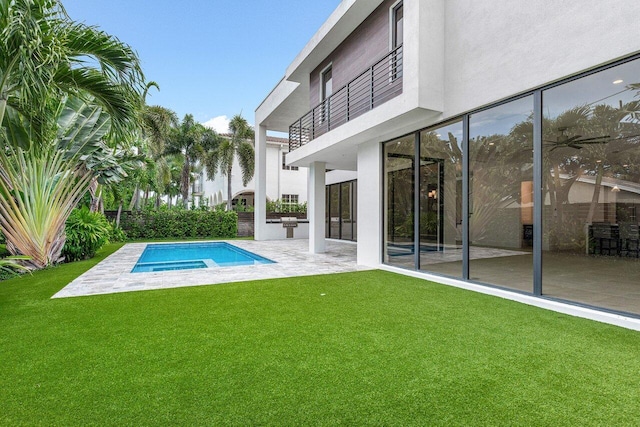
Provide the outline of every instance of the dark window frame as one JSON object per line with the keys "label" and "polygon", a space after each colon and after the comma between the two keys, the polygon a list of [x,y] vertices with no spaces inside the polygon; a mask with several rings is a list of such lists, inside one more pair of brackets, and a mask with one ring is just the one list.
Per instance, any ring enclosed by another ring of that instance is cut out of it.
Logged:
{"label": "dark window frame", "polygon": [[[393,138],[380,143],[381,156],[384,156],[384,145],[412,135],[419,137],[420,132],[433,130],[457,121],[463,120],[463,276],[460,280],[490,288],[502,289],[510,292],[533,296],[550,301],[558,301],[566,304],[594,309],[604,312],[633,317],[640,318],[637,314],[550,296],[542,293],[542,270],[543,214],[542,191],[537,191],[542,185],[542,127],[543,113],[542,95],[545,91],[618,66],[640,59],[640,52],[563,78],[513,95],[451,117],[445,120]],[[469,275],[469,229],[468,222],[469,208],[469,142],[469,119],[471,115],[523,98],[533,95],[534,103],[534,225],[533,233],[534,277],[533,292],[527,292],[472,280]],[[380,259],[384,265],[385,243],[385,234],[381,233]],[[421,271],[417,260],[414,268],[398,267],[412,271]],[[386,220],[385,206],[381,206],[382,216],[382,225]],[[435,276],[450,277],[436,272],[427,272]],[[383,161],[381,167],[381,176],[385,175],[385,166]],[[383,200],[386,189],[384,184],[381,189]]]}

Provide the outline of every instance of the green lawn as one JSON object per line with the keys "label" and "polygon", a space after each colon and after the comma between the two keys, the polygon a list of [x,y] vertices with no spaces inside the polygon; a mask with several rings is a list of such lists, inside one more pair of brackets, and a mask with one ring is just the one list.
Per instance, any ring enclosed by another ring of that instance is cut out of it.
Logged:
{"label": "green lawn", "polygon": [[640,425],[640,333],[555,313],[504,300],[389,273],[377,271],[52,300],[50,296],[83,271],[120,246],[111,244],[93,260],[71,264],[0,283],[0,425],[366,425]]}

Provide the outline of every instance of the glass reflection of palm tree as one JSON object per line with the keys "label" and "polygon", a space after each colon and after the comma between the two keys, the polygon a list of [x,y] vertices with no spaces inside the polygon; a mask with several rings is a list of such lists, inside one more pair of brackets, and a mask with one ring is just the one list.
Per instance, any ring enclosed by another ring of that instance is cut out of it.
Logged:
{"label": "glass reflection of palm tree", "polygon": [[[609,104],[586,105],[573,108],[562,113],[553,119],[546,119],[543,124],[543,152],[545,192],[548,197],[551,211],[546,217],[549,241],[551,250],[578,249],[584,246],[584,227],[593,223],[602,192],[602,183],[605,176],[617,179],[633,179],[629,174],[631,168],[637,168],[639,155],[637,150],[640,139],[638,124],[638,102],[634,101],[615,108]],[[571,204],[569,200],[569,193],[574,184],[585,176],[594,179],[593,191],[586,217],[580,219],[576,209],[571,210],[572,215],[568,215],[566,207]],[[608,220],[613,218],[602,217]]]}

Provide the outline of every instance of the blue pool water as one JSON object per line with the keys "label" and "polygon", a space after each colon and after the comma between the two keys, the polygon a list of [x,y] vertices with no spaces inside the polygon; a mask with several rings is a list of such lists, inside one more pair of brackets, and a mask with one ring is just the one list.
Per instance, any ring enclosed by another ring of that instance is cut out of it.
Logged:
{"label": "blue pool water", "polygon": [[157,244],[148,244],[133,269],[131,273],[195,269],[213,267],[224,267],[245,265],[266,264],[273,263],[273,261],[224,242],[209,242],[203,243]]}

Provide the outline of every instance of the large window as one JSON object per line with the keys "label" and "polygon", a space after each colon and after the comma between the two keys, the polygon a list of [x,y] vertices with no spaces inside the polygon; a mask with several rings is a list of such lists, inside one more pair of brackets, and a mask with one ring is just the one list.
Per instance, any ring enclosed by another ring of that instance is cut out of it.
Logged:
{"label": "large window", "polygon": [[331,65],[322,72],[321,81],[322,79],[322,93],[321,95],[323,100],[331,96],[333,92],[332,69]]}
{"label": "large window", "polygon": [[415,268],[414,213],[414,202],[415,136],[411,135],[399,140],[390,142],[384,145],[385,177],[385,247],[384,259],[387,264],[410,268]]}
{"label": "large window", "polygon": [[463,116],[459,121],[422,130],[384,144],[384,222],[383,261],[391,265],[447,275],[523,292],[640,316],[640,86],[640,59],[635,59],[566,81]]}
{"label": "large window", "polygon": [[419,203],[419,220],[420,246],[419,269],[458,277],[462,276],[462,138],[463,131],[462,122],[459,121],[436,129],[421,132],[420,137]]}
{"label": "large window", "polygon": [[357,181],[350,181],[326,186],[326,237],[329,238],[355,241],[357,234],[356,226],[357,224],[356,201]]}
{"label": "large window", "polygon": [[544,197],[543,224],[543,294],[616,310],[640,313],[640,279],[638,215],[640,203],[640,61],[637,60],[543,91],[543,149],[542,190]]}
{"label": "large window", "polygon": [[393,7],[392,12],[392,31],[391,35],[392,39],[392,48],[400,47],[403,43],[403,6],[402,1]]}
{"label": "large window", "polygon": [[533,211],[533,97],[529,96],[469,116],[469,269],[470,279],[529,292],[533,292],[533,271],[532,242]]}
{"label": "large window", "polygon": [[289,211],[298,204],[299,198],[300,197],[296,194],[282,194],[282,206]]}

